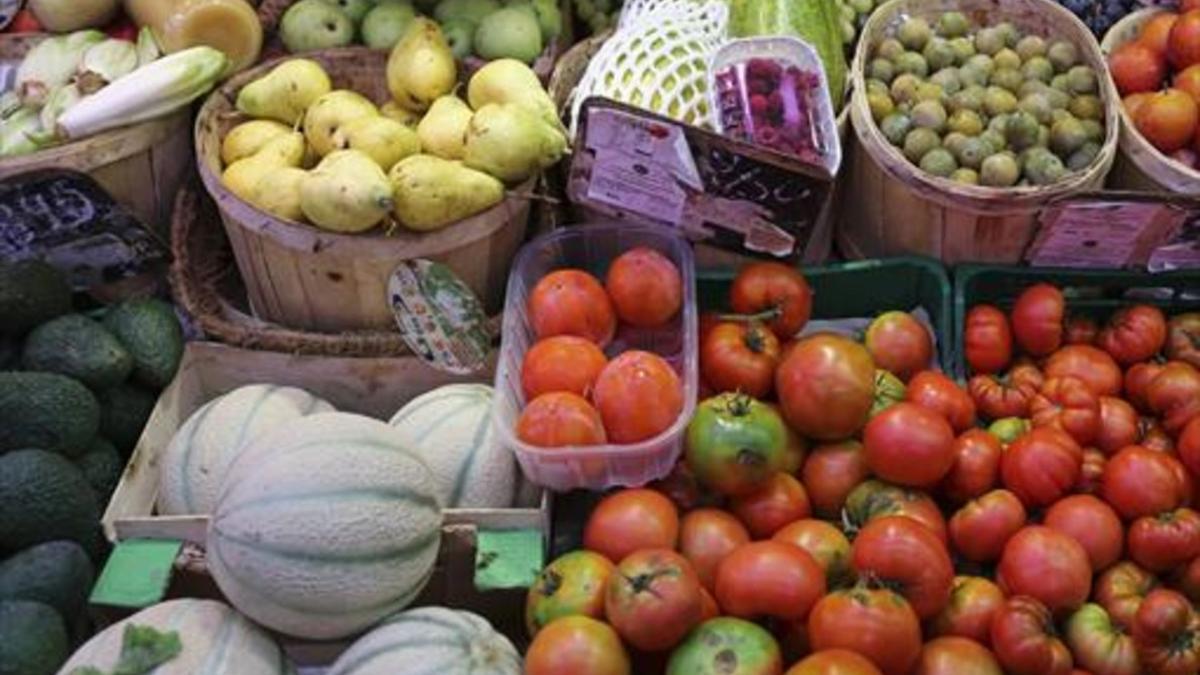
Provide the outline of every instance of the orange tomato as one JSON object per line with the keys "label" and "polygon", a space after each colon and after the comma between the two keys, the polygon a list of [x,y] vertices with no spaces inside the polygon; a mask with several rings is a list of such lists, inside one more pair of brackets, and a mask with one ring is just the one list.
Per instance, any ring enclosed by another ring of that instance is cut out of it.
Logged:
{"label": "orange tomato", "polygon": [[1136,40],[1152,49],[1159,57],[1165,59],[1167,55],[1169,34],[1180,16],[1176,13],[1170,12],[1164,12],[1153,17],[1144,24]]}
{"label": "orange tomato", "polygon": [[811,513],[811,505],[805,488],[798,480],[789,474],[780,472],[771,476],[763,487],[747,495],[736,497],[732,500],[731,509],[746,526],[755,538],[762,539],[770,537],[785,526],[796,521],[809,517]]}
{"label": "orange tomato", "polygon": [[656,436],[676,422],[684,406],[683,388],[679,376],[664,359],[650,352],[632,350],[623,353],[609,362],[597,378],[593,393],[593,399],[603,421],[609,440],[614,443],[636,443]]}
{"label": "orange tomato", "polygon": [[574,393],[585,398],[589,396],[594,382],[607,363],[607,359],[595,343],[580,337],[568,335],[560,335],[543,339],[532,346],[526,353],[522,363],[521,376],[522,388],[527,400],[531,400],[544,393],[564,391]]}
{"label": "orange tomato", "polygon": [[538,339],[559,335],[574,335],[588,339],[602,347],[612,340],[616,329],[616,317],[610,298],[598,281],[585,271],[574,269],[561,269],[546,275],[535,285],[527,300],[527,311],[529,320]]}
{"label": "orange tomato", "polygon": [[1123,95],[1154,91],[1160,86],[1167,73],[1167,65],[1165,60],[1151,45],[1138,41],[1125,43],[1113,51],[1109,58],[1110,71],[1119,91]]}
{"label": "orange tomato", "polygon": [[673,503],[661,493],[645,488],[620,490],[605,497],[595,507],[586,522],[583,535],[584,548],[601,554],[617,564],[630,554],[640,549],[651,548],[663,548],[674,549],[679,539],[680,523],[678,514]]}
{"label": "orange tomato", "polygon": [[1130,120],[1136,120],[1137,113],[1146,102],[1150,100],[1153,95],[1152,93],[1144,92],[1129,95],[1124,98],[1122,102],[1123,107]]}
{"label": "orange tomato", "polygon": [[738,519],[725,510],[713,508],[702,508],[688,512],[682,519],[679,538],[679,550],[691,563],[704,587],[710,591],[714,588],[716,568],[725,557],[741,546],[750,542],[750,534]]}
{"label": "orange tomato", "polygon": [[529,675],[627,675],[631,673],[630,659],[615,630],[606,623],[584,616],[569,616],[551,622],[537,634],[526,653],[524,674]]}
{"label": "orange tomato", "polygon": [[606,276],[606,288],[615,308],[617,316],[623,321],[636,327],[653,328],[667,323],[679,310],[682,305],[682,283],[679,271],[673,262],[657,251],[643,246],[627,251],[612,262]]}
{"label": "orange tomato", "polygon": [[1174,88],[1181,90],[1187,93],[1200,105],[1200,64],[1195,64],[1176,73],[1172,82]]}
{"label": "orange tomato", "polygon": [[[1200,121],[1200,110],[1190,95],[1179,89],[1168,89],[1154,95],[1138,109],[1135,119],[1135,124],[1139,132],[1156,148],[1166,153],[1170,153],[1193,143],[1197,126]],[[1196,37],[1200,45],[1200,33]]]}
{"label": "orange tomato", "polygon": [[530,402],[522,412],[517,422],[516,435],[520,440],[533,446],[549,448],[584,445],[600,445],[606,442],[605,429],[600,415],[588,401],[576,394],[568,392],[551,392],[542,395]]}
{"label": "orange tomato", "polygon": [[1176,68],[1181,70],[1200,62],[1200,9],[1191,9],[1182,14],[1171,29],[1169,34],[1167,55],[1170,61]]}

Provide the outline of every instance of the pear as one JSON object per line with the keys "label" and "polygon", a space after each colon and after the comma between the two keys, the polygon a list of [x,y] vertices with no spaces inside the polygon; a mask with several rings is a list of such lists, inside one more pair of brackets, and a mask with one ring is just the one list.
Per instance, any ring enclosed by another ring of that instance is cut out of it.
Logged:
{"label": "pear", "polygon": [[395,120],[381,116],[359,118],[342,125],[333,136],[334,146],[339,149],[353,149],[362,151],[374,160],[385,171],[391,168],[395,163],[408,156],[420,152],[421,144],[415,131]]}
{"label": "pear", "polygon": [[489,208],[500,202],[504,196],[504,185],[488,174],[464,167],[461,163],[427,155],[415,155],[398,162],[388,174],[393,187],[395,203],[393,213],[404,226],[417,231],[432,231],[466,218]]}
{"label": "pear", "polygon": [[410,128],[415,130],[423,116],[419,113],[410,111],[402,107],[394,101],[389,101],[380,107],[380,114],[385,117],[395,120]]}
{"label": "pear", "polygon": [[561,158],[566,149],[566,138],[555,128],[546,123],[529,108],[511,103],[491,103],[477,110],[468,126],[463,161],[467,167],[483,171],[507,183],[521,182],[541,169],[551,166]]}
{"label": "pear", "polygon": [[391,183],[377,163],[366,154],[357,150],[339,150],[326,155],[319,165],[300,182],[301,209],[308,220],[318,227],[332,231],[350,233],[366,231],[377,225],[393,207],[393,192]]}
{"label": "pear", "polygon": [[255,80],[242,88],[237,97],[236,106],[239,111],[252,117],[272,119],[288,125],[295,125],[312,103],[332,90],[331,79],[319,63],[308,59],[290,59],[277,66],[264,76]]}
{"label": "pear", "polygon": [[304,137],[298,132],[289,132],[273,139],[264,145],[257,153],[231,163],[222,174],[222,182],[233,193],[244,200],[252,201],[258,182],[269,173],[285,167],[297,167],[303,159],[304,151]]}
{"label": "pear", "polygon": [[290,6],[280,19],[278,34],[288,52],[297,53],[346,46],[352,43],[355,32],[355,22],[334,3],[323,0],[300,0]]}
{"label": "pear", "polygon": [[479,69],[468,82],[467,100],[474,110],[478,110],[491,103],[513,103],[525,106],[533,110],[549,124],[563,130],[556,106],[542,85],[536,74],[523,62],[509,58],[504,58],[491,61]]}
{"label": "pear", "polygon": [[543,45],[541,30],[536,13],[528,5],[524,7],[511,6],[490,14],[480,22],[473,38],[474,49],[481,58],[490,60],[505,58],[512,58],[525,63],[532,63],[542,51]]}
{"label": "pear", "polygon": [[238,160],[255,154],[273,139],[293,131],[290,127],[279,122],[271,120],[252,120],[238,125],[228,132],[222,142],[221,151],[221,158],[224,164],[228,165]]}
{"label": "pear", "polygon": [[388,2],[379,4],[369,11],[363,20],[360,29],[363,41],[366,46],[376,49],[391,49],[398,43],[411,22],[416,16],[416,12],[410,4],[398,2]]}
{"label": "pear", "polygon": [[406,109],[416,112],[423,112],[439,97],[452,92],[457,82],[457,66],[445,37],[437,24],[424,16],[413,20],[404,36],[393,49],[387,62],[386,73],[387,84],[394,100]]}
{"label": "pear", "polygon": [[477,25],[487,16],[502,9],[501,3],[496,0],[441,0],[434,11],[434,16],[441,24],[454,19],[464,19]]}
{"label": "pear", "polygon": [[437,98],[417,127],[417,134],[420,140],[422,151],[444,159],[461,160],[464,155],[465,134],[474,112],[458,97],[452,94]]}
{"label": "pear", "polygon": [[304,170],[296,167],[286,167],[272,169],[258,181],[247,200],[260,209],[269,213],[278,218],[293,221],[302,221],[304,216],[301,206],[300,185],[309,173]]}
{"label": "pear", "polygon": [[296,167],[300,166],[305,156],[306,149],[304,135],[297,131],[290,131],[286,135],[282,135],[266,143],[261,150],[252,157],[261,158],[276,166],[287,166]]}
{"label": "pear", "polygon": [[308,109],[305,115],[303,125],[305,137],[319,156],[323,157],[336,149],[333,138],[340,126],[358,118],[379,116],[379,111],[373,103],[358,93],[347,90],[334,90],[317,99]]}

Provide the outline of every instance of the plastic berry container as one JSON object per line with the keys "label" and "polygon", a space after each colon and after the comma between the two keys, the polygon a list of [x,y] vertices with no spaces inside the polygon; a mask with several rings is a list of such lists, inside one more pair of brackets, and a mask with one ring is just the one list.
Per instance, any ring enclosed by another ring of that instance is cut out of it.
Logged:
{"label": "plastic berry container", "polygon": [[733,40],[718,49],[710,63],[709,95],[714,127],[724,135],[792,156],[802,163],[824,167],[831,175],[836,174],[841,162],[840,139],[825,73],[818,54],[811,45],[794,37],[762,37]]}
{"label": "plastic berry container", "polygon": [[[691,246],[681,234],[671,228],[604,223],[561,228],[525,244],[517,256],[508,280],[493,404],[493,424],[498,440],[514,453],[527,479],[536,484],[559,492],[577,488],[600,490],[616,486],[639,486],[668,475],[682,452],[685,430],[694,412],[698,390],[698,352],[696,282]],[[653,352],[664,358],[678,373],[683,386],[684,406],[675,422],[657,436],[638,443],[544,448],[525,444],[516,437],[515,427],[526,402],[521,385],[521,368],[525,353],[537,339],[526,313],[528,295],[539,280],[552,271],[565,268],[583,269],[603,281],[612,260],[634,247],[649,247],[669,258],[679,270],[683,286],[683,307],[667,325],[653,329],[638,329],[622,324],[604,353],[610,358],[631,349]]]}

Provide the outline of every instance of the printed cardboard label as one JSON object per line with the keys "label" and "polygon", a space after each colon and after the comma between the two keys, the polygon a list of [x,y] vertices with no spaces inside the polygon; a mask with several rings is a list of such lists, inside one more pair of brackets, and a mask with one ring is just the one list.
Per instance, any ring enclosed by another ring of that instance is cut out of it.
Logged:
{"label": "printed cardboard label", "polygon": [[392,273],[388,287],[389,299],[401,334],[406,343],[418,357],[438,369],[457,374],[468,374],[484,370],[491,348],[492,341],[482,304],[466,284],[443,264],[421,259],[414,259],[401,262]]}
{"label": "printed cardboard label", "polygon": [[1173,204],[1161,201],[1113,198],[1092,198],[1074,200],[1051,206],[1044,210],[1039,219],[1041,228],[1026,258],[1033,265],[1084,268],[1119,268],[1146,265],[1154,251],[1178,232],[1187,217],[1187,211]]}

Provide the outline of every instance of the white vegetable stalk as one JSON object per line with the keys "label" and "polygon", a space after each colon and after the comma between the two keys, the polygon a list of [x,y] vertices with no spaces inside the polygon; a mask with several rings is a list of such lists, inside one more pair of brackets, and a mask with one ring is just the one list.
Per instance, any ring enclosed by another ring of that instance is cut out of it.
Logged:
{"label": "white vegetable stalk", "polygon": [[222,52],[207,46],[197,46],[173,54],[153,62],[117,80],[98,92],[84,99],[58,118],[57,127],[59,136],[65,139],[75,139],[117,127],[129,125],[164,115],[183,107],[210,90],[225,71],[228,61]]}

